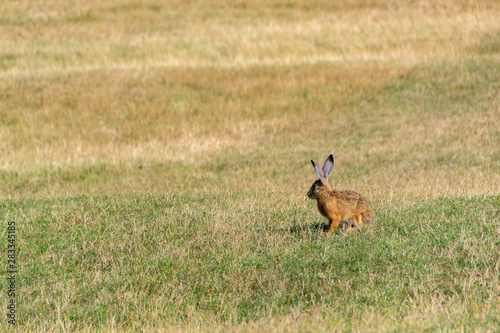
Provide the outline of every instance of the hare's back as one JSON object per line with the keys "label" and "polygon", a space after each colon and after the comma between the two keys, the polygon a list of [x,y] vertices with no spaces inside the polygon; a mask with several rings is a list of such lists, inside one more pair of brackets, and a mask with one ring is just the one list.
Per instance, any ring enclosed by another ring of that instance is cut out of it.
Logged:
{"label": "hare's back", "polygon": [[354,191],[349,190],[345,190],[343,191],[339,191],[339,197],[344,200],[348,201],[357,202],[360,200],[365,200],[365,198],[360,194]]}
{"label": "hare's back", "polygon": [[348,190],[338,192],[340,201],[344,201],[344,202],[348,203],[349,206],[355,209],[364,210],[370,210],[371,206],[369,202],[360,194],[354,191]]}

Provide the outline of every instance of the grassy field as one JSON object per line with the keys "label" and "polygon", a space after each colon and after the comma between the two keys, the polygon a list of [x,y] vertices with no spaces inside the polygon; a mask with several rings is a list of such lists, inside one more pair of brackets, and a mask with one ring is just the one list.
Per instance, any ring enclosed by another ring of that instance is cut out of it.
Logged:
{"label": "grassy field", "polygon": [[[0,6],[0,241],[6,249],[9,222],[16,222],[18,328],[23,331],[304,331],[384,332],[389,331],[500,331],[500,3],[496,1],[388,1],[384,0],[300,1],[75,1],[3,1]],[[334,188],[357,190],[372,202],[378,222],[360,232],[325,234],[318,228],[324,221],[306,193],[316,176],[309,160],[321,162],[332,152],[336,160],[330,181]],[[7,322],[7,254],[3,249],[0,306],[0,331],[14,330]]]}

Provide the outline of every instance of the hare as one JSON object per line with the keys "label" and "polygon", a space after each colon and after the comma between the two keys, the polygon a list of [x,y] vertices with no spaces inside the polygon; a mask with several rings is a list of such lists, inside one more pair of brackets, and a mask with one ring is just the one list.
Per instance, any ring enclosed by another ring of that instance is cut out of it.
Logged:
{"label": "hare", "polygon": [[348,226],[355,227],[359,229],[365,225],[373,221],[375,216],[373,209],[368,201],[360,194],[356,192],[348,190],[340,191],[332,190],[328,182],[328,178],[333,168],[334,162],[333,155],[330,154],[324,164],[322,169],[313,161],[311,160],[319,179],[314,182],[307,194],[310,199],[316,199],[319,212],[329,220],[329,224],[326,231],[330,233],[334,231],[338,227],[340,222],[347,222]]}

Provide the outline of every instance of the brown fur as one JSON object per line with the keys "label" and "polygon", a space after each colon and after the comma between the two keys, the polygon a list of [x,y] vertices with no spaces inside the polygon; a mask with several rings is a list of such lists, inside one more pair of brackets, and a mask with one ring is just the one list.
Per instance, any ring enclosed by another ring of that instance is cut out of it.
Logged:
{"label": "brown fur", "polygon": [[[368,201],[360,194],[356,192],[348,190],[342,191],[332,190],[328,182],[328,178],[329,172],[326,176],[316,180],[311,187],[308,193],[308,197],[317,201],[319,212],[329,220],[329,224],[327,228],[328,233],[338,228],[341,222],[346,222],[349,227],[353,227],[360,228],[373,221],[375,216],[373,209]],[[331,159],[333,168],[333,156]]]}

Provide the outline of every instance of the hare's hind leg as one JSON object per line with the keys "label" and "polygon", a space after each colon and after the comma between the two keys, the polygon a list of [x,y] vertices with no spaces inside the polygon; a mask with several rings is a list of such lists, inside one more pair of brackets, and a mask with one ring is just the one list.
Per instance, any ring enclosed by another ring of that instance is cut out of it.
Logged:
{"label": "hare's hind leg", "polygon": [[355,230],[356,230],[360,231],[362,226],[364,225],[363,220],[360,215],[358,216],[353,216],[352,218],[348,218],[346,221],[346,225],[348,229],[348,231]]}
{"label": "hare's hind leg", "polygon": [[355,218],[350,218],[346,220],[346,226],[350,229],[358,229],[360,228],[359,219]]}
{"label": "hare's hind leg", "polygon": [[364,224],[366,225],[371,223],[374,222],[375,216],[373,209],[370,206],[369,209],[365,211],[361,214],[363,219]]}
{"label": "hare's hind leg", "polygon": [[364,224],[363,225],[363,220],[361,216],[357,216],[356,218],[352,220],[352,226],[351,230],[354,229],[355,229],[359,231],[361,230],[361,228]]}
{"label": "hare's hind leg", "polygon": [[359,229],[364,226],[365,226],[366,219],[364,218],[362,214],[361,214],[357,216],[358,229]]}

